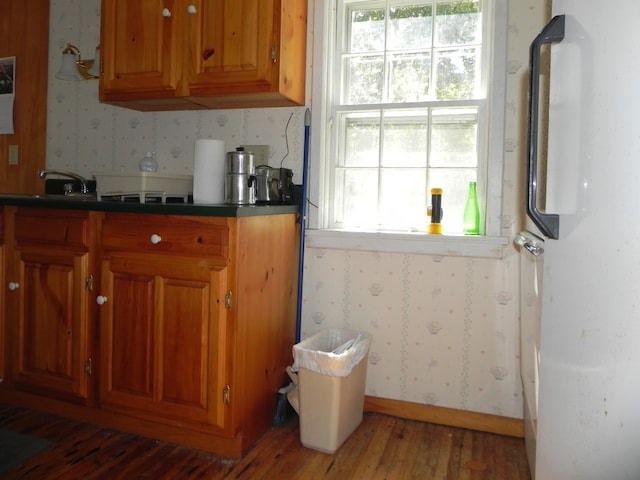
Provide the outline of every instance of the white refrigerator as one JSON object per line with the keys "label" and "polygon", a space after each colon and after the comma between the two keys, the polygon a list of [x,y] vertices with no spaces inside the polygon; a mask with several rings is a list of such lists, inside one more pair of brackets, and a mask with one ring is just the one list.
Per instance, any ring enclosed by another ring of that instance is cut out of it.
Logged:
{"label": "white refrigerator", "polygon": [[[527,213],[532,225],[516,241],[523,253],[522,338],[522,374],[525,396],[526,441],[529,459],[536,480],[595,480],[640,479],[640,41],[640,0],[553,0],[553,19],[531,46],[530,114],[529,119]],[[546,72],[540,51],[550,50],[548,105],[548,132],[540,127],[540,102],[547,96],[539,94]],[[538,155],[546,141],[546,162]]]}

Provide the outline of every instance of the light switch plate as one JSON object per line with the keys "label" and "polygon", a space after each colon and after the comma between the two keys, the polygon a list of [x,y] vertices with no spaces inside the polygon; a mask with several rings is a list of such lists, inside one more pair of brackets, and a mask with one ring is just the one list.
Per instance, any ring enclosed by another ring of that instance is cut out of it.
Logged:
{"label": "light switch plate", "polygon": [[8,148],[8,164],[11,165],[18,165],[19,161],[18,149],[18,145],[9,145]]}
{"label": "light switch plate", "polygon": [[267,165],[269,164],[270,156],[270,145],[240,145],[247,151],[253,153],[254,157],[254,166]]}

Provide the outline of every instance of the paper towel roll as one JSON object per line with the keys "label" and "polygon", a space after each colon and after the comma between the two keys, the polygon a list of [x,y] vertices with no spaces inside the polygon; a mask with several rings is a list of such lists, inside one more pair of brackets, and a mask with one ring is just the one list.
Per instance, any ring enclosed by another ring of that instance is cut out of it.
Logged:
{"label": "paper towel roll", "polygon": [[224,184],[225,146],[224,141],[212,139],[199,139],[195,141],[194,161],[193,184],[193,199],[194,203],[204,203],[209,204],[224,203]]}

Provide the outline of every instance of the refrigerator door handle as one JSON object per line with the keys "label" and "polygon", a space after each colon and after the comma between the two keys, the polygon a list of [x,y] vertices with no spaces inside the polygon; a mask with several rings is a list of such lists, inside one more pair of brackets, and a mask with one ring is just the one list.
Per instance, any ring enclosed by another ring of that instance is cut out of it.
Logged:
{"label": "refrigerator door handle", "polygon": [[549,23],[533,41],[530,48],[530,70],[528,107],[529,109],[528,130],[528,188],[527,211],[528,215],[544,235],[552,239],[559,239],[559,218],[558,214],[543,213],[537,209],[538,146],[539,101],[540,95],[540,53],[542,44],[559,43],[564,39],[565,25],[565,15],[557,15]]}

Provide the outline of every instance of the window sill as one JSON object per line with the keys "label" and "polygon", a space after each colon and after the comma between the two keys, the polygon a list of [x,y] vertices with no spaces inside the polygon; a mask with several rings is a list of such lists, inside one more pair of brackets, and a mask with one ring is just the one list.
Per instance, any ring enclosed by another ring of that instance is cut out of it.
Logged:
{"label": "window sill", "polygon": [[375,251],[395,253],[424,254],[446,256],[492,258],[500,259],[503,255],[503,247],[509,243],[509,239],[505,237],[495,237],[452,235],[428,235],[424,233],[402,233],[364,232],[306,229],[305,234],[305,247],[315,248],[353,250],[362,251]]}

